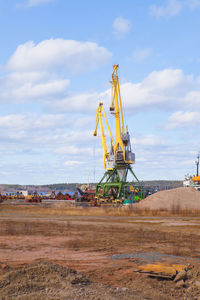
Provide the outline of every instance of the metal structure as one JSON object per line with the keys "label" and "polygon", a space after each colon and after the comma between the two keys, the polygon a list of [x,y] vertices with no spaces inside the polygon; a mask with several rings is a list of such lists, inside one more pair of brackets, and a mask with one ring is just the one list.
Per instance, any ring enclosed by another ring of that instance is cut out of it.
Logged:
{"label": "metal structure", "polygon": [[199,167],[200,160],[200,156],[198,153],[197,159],[195,163],[196,163],[196,175],[192,177],[193,184],[196,189],[200,190],[200,182]]}
{"label": "metal structure", "polygon": [[189,175],[189,174],[185,176],[183,183],[183,186],[188,187],[194,187],[195,189],[200,191],[200,179],[199,170],[200,158],[200,154],[198,154],[197,159],[195,162],[196,166],[196,175],[192,176]]}
{"label": "metal structure", "polygon": [[[96,112],[95,130],[93,135],[97,136],[98,123],[100,125],[100,129],[103,152],[103,164],[106,171],[103,177],[97,185],[96,190],[96,199],[100,202],[108,202],[123,203],[124,200],[128,199],[137,200],[142,197],[142,187],[132,169],[130,165],[135,163],[135,154],[132,152],[130,138],[127,125],[125,129],[124,121],[121,97],[118,74],[119,65],[114,65],[113,68],[111,83],[112,87],[110,111],[115,119],[115,140],[113,137],[103,107],[103,103],[100,102]],[[108,151],[103,123],[103,117],[104,117],[108,132],[111,140],[110,151]],[[127,182],[127,178],[129,173],[132,175],[135,181]]]}
{"label": "metal structure", "polygon": [[[96,112],[95,129],[93,135],[96,136],[97,136],[97,132],[99,122],[100,123],[100,127],[102,143],[103,153],[103,164],[105,169],[108,170],[113,168],[113,163],[112,154],[114,146],[114,143],[110,128],[106,117],[105,112],[103,108],[103,104],[104,103],[100,102]],[[102,116],[102,112],[110,135],[111,141],[111,149],[110,153],[108,153],[106,139],[104,130]]]}
{"label": "metal structure", "polygon": [[197,160],[195,161],[196,167],[196,174],[197,175],[193,176],[193,181],[195,182],[199,182],[200,181],[199,168],[200,156],[198,153]]}

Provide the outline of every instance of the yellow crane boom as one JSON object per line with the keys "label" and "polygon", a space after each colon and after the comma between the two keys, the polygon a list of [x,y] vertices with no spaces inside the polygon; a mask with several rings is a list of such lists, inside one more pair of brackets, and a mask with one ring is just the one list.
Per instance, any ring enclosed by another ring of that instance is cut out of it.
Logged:
{"label": "yellow crane boom", "polygon": [[[124,161],[125,161],[125,150],[123,142],[121,137],[121,133],[124,133],[124,124],[122,107],[120,90],[119,86],[118,73],[118,69],[119,65],[114,65],[113,67],[112,80],[111,82],[112,86],[112,99],[111,103],[110,110],[115,116],[115,123],[116,137],[114,145],[114,159],[115,163],[118,159]],[[121,117],[121,122],[120,119],[120,115]]]}
{"label": "yellow crane boom", "polygon": [[130,137],[126,126],[126,131],[125,133],[124,122],[122,105],[120,89],[119,83],[118,72],[119,65],[114,65],[113,67],[112,80],[111,82],[112,86],[112,93],[110,109],[111,113],[115,115],[115,125],[116,137],[114,145],[114,162],[117,163],[126,163],[131,164],[135,162],[134,154],[133,154],[131,150]]}
{"label": "yellow crane boom", "polygon": [[107,146],[105,134],[103,125],[102,114],[102,112],[106,123],[111,140],[111,147],[115,146],[114,145],[114,143],[111,131],[106,117],[102,102],[99,102],[99,103],[98,107],[96,111],[95,128],[93,135],[93,136],[97,136],[98,123],[99,124],[100,122],[100,128],[102,144],[103,152],[103,164],[105,169],[109,169],[110,168],[106,166],[106,162],[109,160],[110,156],[107,150]]}
{"label": "yellow crane boom", "polygon": [[124,122],[122,106],[121,96],[119,82],[118,75],[118,71],[119,65],[114,65],[113,68],[112,77],[112,81],[110,82],[112,85],[112,90],[111,99],[112,99],[110,107],[110,111],[116,111],[115,107],[116,103],[116,100],[120,99],[119,100],[120,109],[121,121],[121,130],[123,134],[124,132]]}

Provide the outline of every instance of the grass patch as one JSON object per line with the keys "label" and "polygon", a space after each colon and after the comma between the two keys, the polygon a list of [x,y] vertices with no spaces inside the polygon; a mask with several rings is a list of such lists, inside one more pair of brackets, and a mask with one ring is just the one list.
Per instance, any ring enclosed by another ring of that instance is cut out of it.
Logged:
{"label": "grass patch", "polygon": [[173,206],[168,210],[153,210],[141,208],[137,206],[123,207],[117,207],[105,206],[94,208],[86,207],[76,207],[58,208],[40,205],[36,206],[30,205],[27,206],[23,205],[8,205],[4,204],[0,206],[0,212],[4,213],[8,213],[13,212],[16,214],[21,213],[31,215],[29,214],[43,215],[78,216],[137,216],[159,216],[163,217],[174,216],[180,216],[184,217],[188,216],[195,217],[200,217],[200,210],[186,209],[181,209],[180,206]]}

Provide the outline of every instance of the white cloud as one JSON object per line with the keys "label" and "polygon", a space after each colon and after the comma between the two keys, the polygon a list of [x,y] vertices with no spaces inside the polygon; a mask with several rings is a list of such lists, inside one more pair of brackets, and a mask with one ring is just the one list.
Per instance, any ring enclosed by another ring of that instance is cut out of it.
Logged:
{"label": "white cloud", "polygon": [[93,136],[93,130],[86,130],[83,126],[77,130],[73,130],[76,122],[72,115],[71,117],[61,114],[49,114],[37,115],[36,113],[32,114],[28,114],[24,114],[0,116],[0,138],[1,140],[0,151],[4,157],[8,155],[18,155],[19,157],[25,155],[23,162],[27,159],[31,159],[32,155],[37,155],[39,159],[44,159],[48,156],[52,157],[52,161],[62,161],[67,159],[79,161],[81,162],[89,159],[90,163],[96,158],[102,155],[102,152],[100,140],[98,145],[94,148],[95,139]]}
{"label": "white cloud", "polygon": [[66,91],[66,90],[69,85],[69,80],[53,80],[55,81],[51,81],[43,83],[39,83],[34,85],[31,83],[27,83],[15,89],[12,93],[13,99],[23,99],[40,98],[45,96],[45,97],[57,95]]}
{"label": "white cloud", "polygon": [[[0,152],[5,157],[10,155],[16,155],[18,158],[18,164],[21,160],[21,166],[24,165],[26,160],[30,160],[32,163],[32,157],[35,156],[37,160],[44,160],[48,157],[51,157],[51,166],[55,161],[59,162],[63,165],[63,160],[67,159],[71,162],[66,161],[67,166],[72,165],[77,166],[90,158],[90,165],[96,155],[102,155],[102,149],[100,148],[93,149],[92,147],[94,140],[92,133],[92,130],[86,130],[82,127],[75,131],[73,128],[76,121],[73,117],[67,117],[63,114],[49,114],[37,115],[36,113],[32,114],[28,114],[24,114],[0,116],[0,140],[1,138]],[[13,156],[13,160],[15,160],[14,156]]]}
{"label": "white cloud", "polygon": [[48,79],[50,77],[48,72],[41,71],[37,72],[34,72],[28,71],[26,72],[13,72],[9,74],[6,78],[10,81],[14,82],[18,85],[23,84],[25,82],[37,82],[39,81]]}
{"label": "white cloud", "polygon": [[150,14],[158,18],[164,17],[167,18],[177,15],[184,9],[189,9],[193,12],[196,8],[200,7],[200,0],[166,0],[166,5],[151,5],[150,8]]}
{"label": "white cloud", "polygon": [[28,0],[27,4],[26,5],[26,6],[31,7],[40,5],[45,4],[47,4],[53,1],[51,0]]}
{"label": "white cloud", "polygon": [[168,18],[179,14],[183,8],[183,3],[179,1],[175,0],[167,0],[167,2],[165,6],[151,5],[150,7],[150,11],[151,15],[152,15],[159,18],[160,17],[166,17]]}
{"label": "white cloud", "polygon": [[68,89],[70,82],[68,79],[63,79],[56,76],[50,73],[41,72],[13,72],[4,77],[0,78],[0,100],[5,102],[9,101],[18,103],[23,101],[36,100],[43,100],[48,99],[52,97],[57,97],[61,95],[65,95]]}
{"label": "white cloud", "polygon": [[[175,108],[180,106],[178,105],[183,105],[184,101],[183,99],[195,88],[200,88],[195,79],[190,75],[184,75],[181,69],[165,69],[160,71],[154,71],[147,76],[141,83],[126,83],[121,86],[121,93],[124,100],[126,104],[127,109],[134,110],[132,109],[143,110],[155,108],[159,108],[164,110],[168,108]],[[188,99],[188,104],[190,101]],[[185,104],[186,106],[186,99]]]}
{"label": "white cloud", "polygon": [[[184,180],[184,174],[191,173],[195,167],[194,160],[196,156],[198,150],[199,143],[199,139],[190,138],[185,138],[186,142],[182,139],[177,138],[175,142],[169,132],[163,132],[163,137],[164,143],[160,145],[159,142],[156,146],[156,143],[152,145],[135,145],[134,150],[136,154],[136,163],[134,166],[134,171],[140,179],[148,179],[150,175],[152,179],[162,179],[164,180],[169,179],[173,179]],[[144,136],[141,136],[141,140],[143,140]],[[196,151],[193,150],[197,149]]]}
{"label": "white cloud", "polygon": [[148,146],[159,146],[164,144],[164,143],[161,139],[160,137],[154,135],[148,134],[150,135],[145,135],[141,137],[133,137],[132,139],[132,143],[133,145]]}
{"label": "white cloud", "polygon": [[[94,151],[92,150],[95,150],[91,147],[83,147],[81,148],[76,145],[65,145],[61,147],[55,149],[55,153],[63,155],[67,155],[84,156],[92,156]],[[102,153],[102,149],[95,149],[96,154]],[[78,140],[77,142],[79,142]]]}
{"label": "white cloud", "polygon": [[145,59],[151,55],[151,49],[149,48],[145,48],[147,49],[138,49],[134,50],[132,56],[134,60],[139,61],[145,60]]}
{"label": "white cloud", "polygon": [[200,106],[200,87],[197,88],[199,89],[189,91],[186,95],[184,99],[183,105],[184,104],[189,107],[194,107],[199,108]]}
{"label": "white cloud", "polygon": [[77,143],[83,145],[84,143],[87,144],[94,140],[93,134],[93,130],[87,130],[81,129],[77,131],[72,130],[69,132],[62,134],[59,133],[58,135],[55,134],[52,138],[54,143],[58,144],[59,143],[66,145],[71,145],[75,143]]}
{"label": "white cloud", "polygon": [[47,107],[54,111],[59,112],[61,111],[68,112],[89,113],[87,112],[95,111],[97,107],[97,105],[100,99],[106,99],[106,95],[107,96],[109,97],[110,93],[110,91],[105,91],[107,92],[97,93],[85,93],[69,96],[59,101],[55,102],[48,103]]}
{"label": "white cloud", "polygon": [[67,117],[63,114],[48,114],[38,115],[34,113],[30,113],[28,114],[13,114],[2,116],[0,116],[0,130],[5,129],[12,129],[13,132],[19,131],[23,132],[27,130],[44,129],[62,128],[70,124],[71,122],[72,121],[65,118]]}
{"label": "white cloud", "polygon": [[200,6],[200,0],[185,0],[185,4],[192,10],[193,10],[198,7]]}
{"label": "white cloud", "polygon": [[166,126],[166,129],[170,129],[186,127],[192,127],[199,123],[200,123],[200,112],[190,112],[178,111],[174,113],[169,117],[168,122]]}
{"label": "white cloud", "polygon": [[98,44],[91,42],[81,42],[73,40],[55,39],[51,39],[49,40],[45,40],[35,45],[33,41],[28,42],[22,45],[18,46],[15,52],[9,60],[8,63],[8,68],[13,71],[22,71],[29,72],[53,70],[55,71],[57,67],[58,68],[72,73],[86,71],[94,69],[106,63],[111,57],[111,53],[106,48],[98,46]]}
{"label": "white cloud", "polygon": [[48,40],[45,40],[35,45],[32,41],[19,46],[9,60],[4,73],[0,78],[0,101],[5,102],[9,101],[18,103],[23,102],[33,101],[35,100],[44,102],[51,99],[62,99],[67,95],[70,82],[69,78],[65,78],[66,74],[77,72],[87,72],[103,65],[108,61],[112,54],[105,48],[99,46],[95,43],[89,42],[81,42],[69,40],[57,39],[52,39]]}
{"label": "white cloud", "polygon": [[77,147],[73,145],[65,145],[67,146],[63,146],[56,149],[55,152],[59,154],[74,154],[72,155],[80,154],[80,148]]}
{"label": "white cloud", "polygon": [[[175,108],[181,105],[187,106],[192,102],[191,92],[195,90],[200,91],[200,83],[190,75],[184,75],[181,69],[163,69],[165,70],[151,72],[142,82],[136,83],[128,82],[121,85],[121,94],[127,110],[129,113],[136,110],[142,110],[151,109],[156,107],[164,110],[168,108]],[[100,93],[87,93],[66,97],[63,99],[48,104],[47,108],[57,112],[73,112],[86,113],[95,112],[99,99],[105,103],[105,109],[110,103],[110,89]]]}
{"label": "white cloud", "polygon": [[85,163],[77,160],[67,160],[69,161],[66,161],[65,160],[64,165],[68,167],[72,167],[84,164]]}
{"label": "white cloud", "polygon": [[81,129],[87,127],[89,127],[90,128],[92,123],[93,125],[94,123],[94,116],[89,116],[85,117],[77,118],[75,122],[73,122],[75,128]]}
{"label": "white cloud", "polygon": [[131,26],[131,22],[127,19],[124,18],[120,16],[121,17],[117,17],[114,21],[112,25],[114,32],[114,33],[117,38],[121,38],[123,37],[130,32]]}

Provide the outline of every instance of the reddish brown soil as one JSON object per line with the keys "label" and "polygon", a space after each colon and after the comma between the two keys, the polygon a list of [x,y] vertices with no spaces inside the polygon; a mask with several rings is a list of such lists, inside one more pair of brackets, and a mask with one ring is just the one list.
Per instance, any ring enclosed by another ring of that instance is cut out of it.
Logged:
{"label": "reddish brown soil", "polygon": [[[13,213],[0,211],[0,262],[18,270],[22,265],[25,269],[27,264],[38,262],[42,263],[46,261],[73,269],[84,274],[92,283],[83,289],[85,294],[81,294],[80,289],[72,290],[73,298],[68,295],[63,280],[62,285],[63,294],[57,294],[58,299],[85,299],[86,295],[88,299],[188,299],[198,299],[200,293],[198,288],[193,292],[188,293],[190,286],[177,288],[173,281],[150,278],[142,274],[134,272],[138,265],[160,261],[170,263],[181,263],[195,265],[198,269],[200,253],[200,218],[174,217],[105,217],[67,216],[59,216],[37,215],[33,213],[24,215],[18,211],[14,212],[13,207]],[[51,299],[41,288],[42,294],[34,292],[34,299],[44,299]],[[30,294],[14,294],[21,299],[32,299]],[[9,299],[10,292],[9,287],[5,298]],[[125,254],[120,259],[119,254]],[[1,279],[0,281],[0,296],[1,294]],[[57,293],[54,286],[53,293]],[[44,269],[40,264],[40,270]]]}

